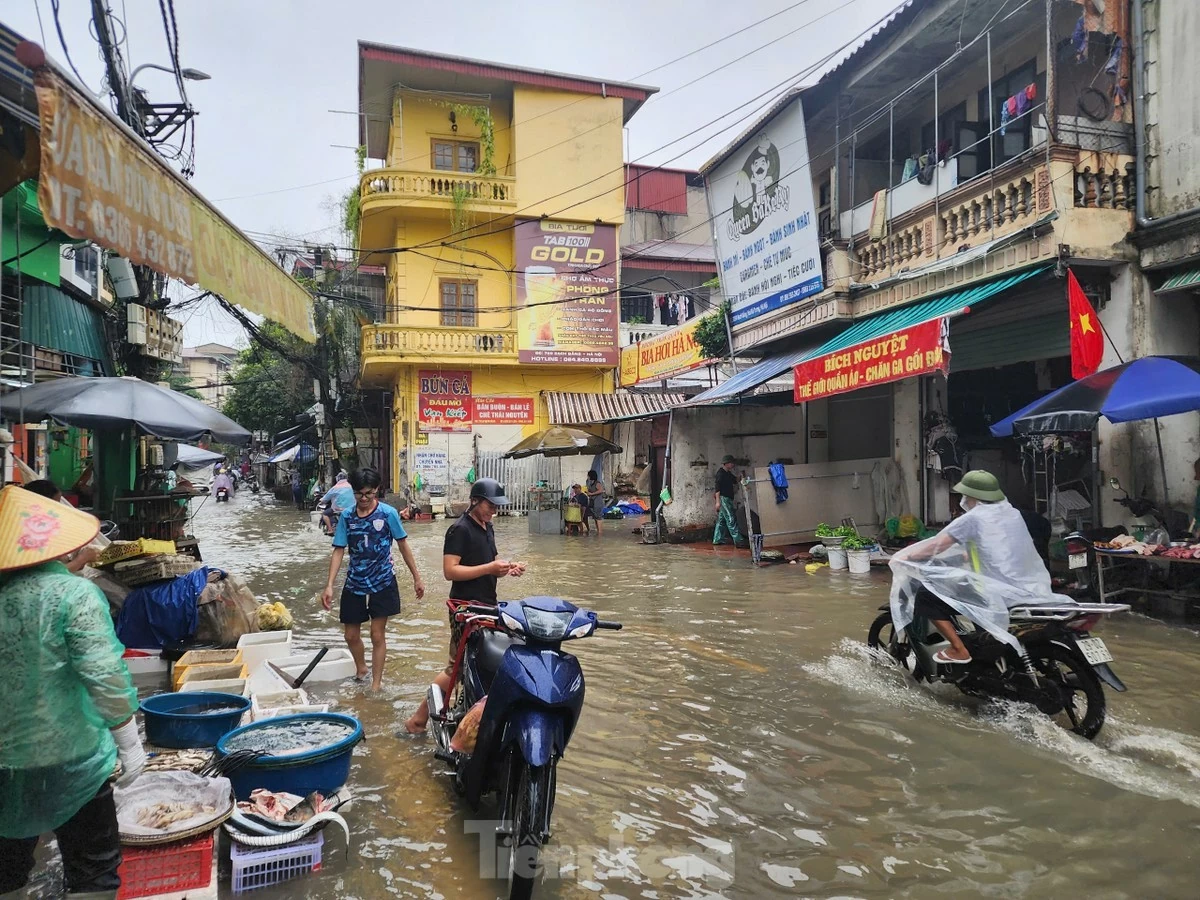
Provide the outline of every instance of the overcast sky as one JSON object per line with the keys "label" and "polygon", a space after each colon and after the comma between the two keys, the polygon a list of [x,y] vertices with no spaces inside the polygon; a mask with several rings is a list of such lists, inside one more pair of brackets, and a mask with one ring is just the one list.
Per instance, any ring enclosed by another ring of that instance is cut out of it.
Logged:
{"label": "overcast sky", "polygon": [[[656,86],[661,90],[631,120],[628,131],[629,160],[695,168],[747,126],[746,117],[764,104],[756,101],[684,140],[677,140],[805,70],[899,4],[900,0],[610,0],[601,3],[570,0],[459,0],[455,4],[355,0],[175,0],[181,65],[210,73],[212,80],[188,83],[189,98],[198,111],[194,185],[237,225],[258,239],[277,240],[285,236],[340,242],[332,205],[354,182],[357,93],[356,40],[363,39],[499,62]],[[109,0],[114,13],[127,24],[123,53],[130,70],[143,63],[169,64],[159,0]],[[89,31],[91,0],[59,0],[61,25],[69,53],[89,87],[99,91],[104,69]],[[50,0],[4,0],[0,17],[25,37],[42,43],[57,62],[66,61],[55,30]],[[241,329],[210,302],[182,313],[187,345],[211,341],[242,344]],[[154,102],[176,101],[173,76],[147,69],[136,80]],[[721,43],[665,67],[665,63],[726,37]],[[774,17],[740,34],[732,34],[778,12]]]}

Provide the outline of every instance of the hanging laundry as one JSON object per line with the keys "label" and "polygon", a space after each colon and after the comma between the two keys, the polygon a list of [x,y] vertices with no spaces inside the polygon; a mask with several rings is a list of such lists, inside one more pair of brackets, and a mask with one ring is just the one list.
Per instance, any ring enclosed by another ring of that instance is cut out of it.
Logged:
{"label": "hanging laundry", "polygon": [[1121,36],[1116,36],[1113,48],[1107,61],[1105,67],[1105,72],[1114,76],[1118,74],[1118,72],[1123,52],[1123,42]]}
{"label": "hanging laundry", "polygon": [[784,503],[788,498],[788,482],[785,471],[785,465],[776,461],[772,461],[768,468],[769,473],[776,496],[776,503]]}
{"label": "hanging laundry", "polygon": [[656,293],[652,295],[653,301],[652,324],[666,324],[667,317],[666,312],[666,294]]}
{"label": "hanging laundry", "polygon": [[664,324],[672,326],[679,324],[678,319],[678,308],[675,295],[667,295],[667,300],[664,309]]}
{"label": "hanging laundry", "polygon": [[1126,88],[1122,84],[1118,83],[1113,85],[1112,94],[1113,119],[1117,121],[1123,120],[1124,116],[1124,108],[1128,101],[1127,92]]}
{"label": "hanging laundry", "polygon": [[920,184],[928,185],[933,183],[936,166],[936,155],[934,149],[930,149],[921,154],[918,160],[918,166],[917,179]]}
{"label": "hanging laundry", "polygon": [[949,155],[953,145],[952,140],[948,139],[942,139],[938,142],[937,149],[937,157],[938,161],[945,160]]}
{"label": "hanging laundry", "polygon": [[1027,99],[1031,102],[1037,99],[1037,87],[1036,83],[1031,83],[1026,88],[1024,92]]}
{"label": "hanging laundry", "polygon": [[687,317],[689,320],[696,317],[694,299],[690,294],[687,299]]}
{"label": "hanging laundry", "polygon": [[1015,103],[1015,115],[1018,117],[1023,116],[1030,110],[1031,104],[1026,92],[1022,91],[1015,95],[1012,99]]}
{"label": "hanging laundry", "polygon": [[681,324],[687,321],[688,317],[688,300],[686,295],[678,295],[676,301],[676,309],[677,321]]}
{"label": "hanging laundry", "polygon": [[1006,133],[1007,128],[1012,116],[1009,105],[1006,101],[1001,107],[1001,114],[999,132],[999,134],[1003,137]]}
{"label": "hanging laundry", "polygon": [[1076,63],[1082,63],[1087,59],[1088,53],[1089,34],[1086,27],[1085,16],[1081,15],[1074,28],[1071,38],[1071,43],[1076,55]]}
{"label": "hanging laundry", "polygon": [[905,160],[901,180],[902,182],[907,181],[916,176],[918,169],[918,161],[916,157],[910,157]]}

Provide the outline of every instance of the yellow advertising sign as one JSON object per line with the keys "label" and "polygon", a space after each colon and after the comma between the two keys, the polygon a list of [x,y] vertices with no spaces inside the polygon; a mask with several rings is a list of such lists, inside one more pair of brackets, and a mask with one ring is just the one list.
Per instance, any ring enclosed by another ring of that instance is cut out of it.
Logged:
{"label": "yellow advertising sign", "polygon": [[[638,382],[660,380],[698,367],[707,361],[695,339],[695,332],[701,320],[697,318],[683,325],[657,336],[638,342]],[[621,367],[624,374],[624,359]]]}
{"label": "yellow advertising sign", "polygon": [[620,363],[620,371],[619,386],[626,387],[636,385],[639,379],[639,347],[636,343],[621,350]]}
{"label": "yellow advertising sign", "polygon": [[238,305],[278,322],[304,340],[315,341],[311,296],[260,249],[223,218],[150,151],[49,68],[41,68],[35,78],[41,126],[41,168],[38,197],[45,223],[75,237],[90,240],[134,262],[213,292]]}

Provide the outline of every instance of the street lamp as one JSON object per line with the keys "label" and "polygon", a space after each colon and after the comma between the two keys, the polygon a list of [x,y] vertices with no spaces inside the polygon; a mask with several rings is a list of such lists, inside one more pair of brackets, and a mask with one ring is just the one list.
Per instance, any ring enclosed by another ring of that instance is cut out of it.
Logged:
{"label": "street lamp", "polygon": [[[197,81],[210,80],[211,76],[200,70],[192,68],[182,68],[179,73],[184,79],[188,80]],[[150,68],[162,71],[171,74],[175,74],[175,70],[167,67],[156,64],[146,63],[136,67],[131,74],[129,80],[131,86],[138,75],[144,69]]]}

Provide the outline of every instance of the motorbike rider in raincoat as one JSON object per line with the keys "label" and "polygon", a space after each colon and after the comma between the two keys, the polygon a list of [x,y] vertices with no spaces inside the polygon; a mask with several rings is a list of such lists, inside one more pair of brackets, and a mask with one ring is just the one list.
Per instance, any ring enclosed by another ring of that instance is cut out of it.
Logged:
{"label": "motorbike rider in raincoat", "polygon": [[889,562],[894,575],[890,600],[893,627],[899,632],[917,616],[930,620],[950,645],[933,656],[940,664],[967,664],[972,657],[955,628],[951,618],[959,613],[1023,654],[1019,642],[1009,631],[1009,609],[1017,606],[1056,605],[1065,601],[1052,593],[1049,572],[1037,551],[1021,513],[1008,502],[995,476],[983,470],[968,471],[952,491],[962,495],[964,513],[935,536],[901,550]]}

